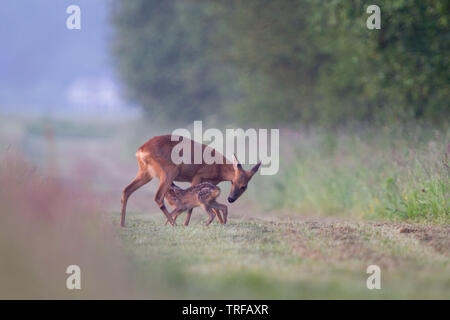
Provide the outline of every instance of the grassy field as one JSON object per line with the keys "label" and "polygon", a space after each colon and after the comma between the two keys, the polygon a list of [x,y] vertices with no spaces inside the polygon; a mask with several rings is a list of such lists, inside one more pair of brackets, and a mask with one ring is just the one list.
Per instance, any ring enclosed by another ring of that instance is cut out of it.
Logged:
{"label": "grassy field", "polygon": [[[138,267],[137,278],[143,287],[157,288],[155,296],[160,298],[229,299],[282,299],[351,298],[356,299],[403,298],[414,299],[425,298],[450,299],[450,266],[449,262],[450,248],[449,226],[437,226],[367,222],[350,220],[302,218],[288,219],[232,219],[226,227],[215,223],[205,228],[200,221],[193,221],[188,228],[181,226],[175,228],[164,226],[162,214],[157,215],[141,214],[131,214],[128,221],[128,227],[119,231],[126,248],[134,258]],[[381,290],[368,290],[366,286],[366,268],[374,263],[381,268]]]}
{"label": "grassy field", "polygon": [[[449,128],[405,127],[356,127],[334,132],[316,129],[302,130],[283,129],[280,133],[280,172],[274,176],[255,176],[244,195],[229,207],[229,222],[225,227],[214,222],[208,228],[200,224],[207,216],[196,208],[189,228],[164,226],[164,220],[153,200],[157,180],[134,193],[129,202],[126,229],[118,226],[121,191],[138,172],[134,151],[151,136],[171,132],[136,120],[115,121],[38,119],[30,117],[4,118],[0,119],[0,275],[0,298],[220,298],[224,299],[377,298],[450,298],[450,214],[449,151],[450,133]],[[83,271],[83,290],[73,293],[65,289],[66,266],[78,263]],[[367,268],[370,264],[381,267],[381,290],[366,289]],[[225,202],[230,185],[222,182],[221,202]]]}

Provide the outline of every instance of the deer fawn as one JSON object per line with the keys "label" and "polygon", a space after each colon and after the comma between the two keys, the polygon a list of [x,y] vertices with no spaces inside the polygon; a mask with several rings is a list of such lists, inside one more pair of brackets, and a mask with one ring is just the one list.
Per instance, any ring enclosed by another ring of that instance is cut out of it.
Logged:
{"label": "deer fawn", "polygon": [[[215,185],[223,181],[230,181],[232,184],[228,200],[231,203],[241,196],[246,189],[248,184],[252,177],[259,169],[261,162],[257,164],[249,171],[244,170],[238,160],[234,156],[233,164],[228,164],[226,158],[214,150],[210,153],[214,158],[216,153],[222,158],[222,163],[216,163],[208,164],[203,161],[199,164],[194,164],[194,153],[191,154],[191,164],[175,164],[171,158],[172,150],[180,141],[172,141],[172,135],[155,136],[139,148],[136,154],[139,167],[138,173],[135,179],[123,190],[122,195],[121,226],[125,226],[125,220],[127,200],[132,193],[150,181],[154,178],[159,178],[159,185],[154,199],[167,218],[171,225],[176,225],[164,204],[164,198],[173,181],[190,182],[193,186],[202,182],[209,182]],[[188,212],[184,225],[188,226],[192,211],[192,207]],[[191,150],[196,150],[195,145],[197,142],[190,140],[191,146]],[[201,143],[201,147],[202,153],[207,146]],[[219,215],[217,209],[213,208],[214,212]]]}
{"label": "deer fawn", "polygon": [[[205,225],[209,225],[213,220],[216,214],[221,224],[225,224],[227,220],[227,206],[217,202],[216,199],[220,194],[220,188],[208,182],[203,182],[193,186],[184,190],[172,183],[172,184],[165,196],[165,199],[173,209],[173,210],[170,214],[174,222],[176,221],[177,217],[185,211],[199,206],[203,208],[205,212],[209,214],[209,218]],[[221,210],[224,219],[219,215]],[[167,218],[166,223],[170,221]],[[216,213],[213,209],[217,209]]]}

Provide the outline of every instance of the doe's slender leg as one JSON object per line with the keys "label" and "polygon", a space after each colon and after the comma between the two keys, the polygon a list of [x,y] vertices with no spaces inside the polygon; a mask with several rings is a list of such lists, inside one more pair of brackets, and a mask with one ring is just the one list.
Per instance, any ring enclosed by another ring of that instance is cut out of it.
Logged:
{"label": "doe's slender leg", "polygon": [[173,180],[173,178],[165,177],[160,177],[160,184],[157,190],[154,198],[156,202],[172,226],[176,225],[164,204],[164,197],[170,186]]}

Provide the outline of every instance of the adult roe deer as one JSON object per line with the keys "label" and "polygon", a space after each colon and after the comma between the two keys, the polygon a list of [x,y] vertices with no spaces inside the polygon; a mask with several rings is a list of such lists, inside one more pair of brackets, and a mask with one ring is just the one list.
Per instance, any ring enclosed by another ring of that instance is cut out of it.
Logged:
{"label": "adult roe deer", "polygon": [[[216,158],[220,157],[223,163],[216,163],[208,164],[204,162],[203,157],[200,164],[194,164],[194,152],[191,152],[191,164],[175,164],[171,158],[173,146],[183,142],[179,141],[172,141],[172,135],[155,136],[139,148],[136,153],[139,169],[137,176],[122,192],[121,227],[125,225],[126,206],[129,196],[138,189],[155,178],[159,178],[159,184],[154,199],[158,206],[163,212],[173,227],[175,223],[164,204],[164,198],[173,181],[190,182],[192,186],[202,182],[209,182],[215,185],[223,181],[230,181],[232,185],[228,199],[230,203],[234,202],[246,189],[248,183],[252,177],[259,169],[261,162],[259,162],[250,170],[244,170],[235,156],[233,158],[233,164],[229,164],[225,157],[214,150],[211,152],[211,156]],[[182,137],[186,143],[191,143],[191,150],[196,150],[195,145],[200,143]],[[190,220],[192,209],[189,209],[184,225],[187,226]],[[202,154],[207,146],[201,143]],[[220,216],[220,213],[214,208],[216,215]]]}
{"label": "adult roe deer", "polygon": [[[209,219],[205,224],[207,227],[213,220],[216,213],[213,209],[216,209],[221,212],[223,216],[223,221],[219,213],[217,216],[220,223],[226,223],[228,213],[227,206],[219,203],[216,200],[221,191],[219,187],[208,182],[203,182],[186,189],[182,189],[174,184],[172,184],[165,196],[165,199],[170,206],[174,208],[170,214],[175,223],[178,216],[185,211],[200,206],[209,215]],[[168,221],[167,219],[165,225]]]}

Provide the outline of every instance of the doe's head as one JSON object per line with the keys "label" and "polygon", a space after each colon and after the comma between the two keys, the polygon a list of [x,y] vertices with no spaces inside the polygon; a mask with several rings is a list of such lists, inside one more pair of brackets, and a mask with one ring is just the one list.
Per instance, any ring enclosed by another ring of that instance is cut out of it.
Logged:
{"label": "doe's head", "polygon": [[261,164],[261,161],[256,164],[251,170],[244,170],[235,155],[233,155],[233,160],[234,176],[231,182],[232,186],[228,198],[228,202],[232,203],[240,197],[245,191],[249,182],[253,176],[258,170]]}

